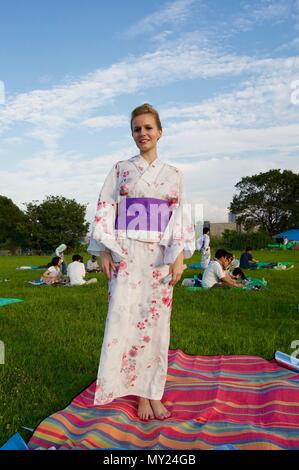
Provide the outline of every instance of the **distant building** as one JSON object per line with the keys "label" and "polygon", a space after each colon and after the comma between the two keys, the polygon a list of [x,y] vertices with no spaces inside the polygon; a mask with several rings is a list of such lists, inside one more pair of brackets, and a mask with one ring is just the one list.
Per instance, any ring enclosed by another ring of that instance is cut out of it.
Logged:
{"label": "distant building", "polygon": [[202,234],[203,228],[207,227],[210,229],[210,233],[211,237],[221,237],[225,229],[238,231],[238,228],[236,223],[218,222],[211,222],[206,220],[203,222],[198,222],[195,227],[196,237],[197,238],[201,236]]}

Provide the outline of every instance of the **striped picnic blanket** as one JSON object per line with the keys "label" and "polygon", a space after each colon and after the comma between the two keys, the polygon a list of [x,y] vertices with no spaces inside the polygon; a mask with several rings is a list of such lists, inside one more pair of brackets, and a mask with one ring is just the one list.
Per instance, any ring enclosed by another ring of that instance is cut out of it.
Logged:
{"label": "striped picnic blanket", "polygon": [[212,449],[221,445],[232,444],[239,449],[299,449],[299,374],[281,367],[274,361],[268,361],[256,356],[189,356],[178,350],[170,350],[169,355],[169,364],[167,380],[163,401],[173,415],[165,421],[153,420],[146,422],[140,421],[137,416],[137,398],[130,396],[118,399],[107,405],[101,406],[93,406],[95,382],[81,393],[63,410],[45,419],[36,429],[29,443],[30,449],[55,447],[59,449],[87,449],[108,448],[137,449]]}

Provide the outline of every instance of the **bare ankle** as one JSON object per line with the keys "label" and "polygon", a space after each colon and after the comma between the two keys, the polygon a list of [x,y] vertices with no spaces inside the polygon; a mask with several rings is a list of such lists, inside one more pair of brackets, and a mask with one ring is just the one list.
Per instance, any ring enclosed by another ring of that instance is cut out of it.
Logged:
{"label": "bare ankle", "polygon": [[138,397],[139,403],[145,403],[149,402],[149,399],[142,397]]}

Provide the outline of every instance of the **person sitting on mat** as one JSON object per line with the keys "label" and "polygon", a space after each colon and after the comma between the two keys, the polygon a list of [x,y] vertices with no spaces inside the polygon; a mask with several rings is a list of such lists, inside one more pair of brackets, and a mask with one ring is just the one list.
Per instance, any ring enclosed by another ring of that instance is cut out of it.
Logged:
{"label": "person sitting on mat", "polygon": [[239,262],[235,257],[233,254],[228,252],[227,256],[226,257],[229,263],[225,271],[229,274],[232,279],[237,280],[245,280],[246,278],[245,274],[244,273],[239,266]]}
{"label": "person sitting on mat", "polygon": [[83,259],[80,255],[76,254],[72,256],[72,263],[69,264],[67,270],[67,274],[69,278],[70,282],[70,285],[74,286],[77,285],[86,285],[90,284],[97,283],[97,279],[95,278],[89,279],[88,281],[84,279],[86,273],[83,261]]}
{"label": "person sitting on mat", "polygon": [[233,254],[233,256],[232,260],[230,264],[230,269],[233,270],[231,269],[239,268],[240,266],[240,262]]}
{"label": "person sitting on mat", "polygon": [[92,254],[92,258],[87,261],[86,266],[86,272],[100,272],[101,270],[99,265],[97,261],[97,256],[93,255]]}
{"label": "person sitting on mat", "polygon": [[242,253],[240,259],[240,268],[245,269],[256,269],[258,260],[255,260],[253,257],[252,252],[252,248],[250,247],[246,247],[245,252]]}
{"label": "person sitting on mat", "polygon": [[48,285],[59,284],[62,278],[61,267],[62,261],[60,257],[56,256],[52,258],[51,265],[46,271],[45,271],[41,277],[41,281]]}
{"label": "person sitting on mat", "polygon": [[228,252],[227,253],[226,258],[228,262],[228,263],[225,269],[229,272],[232,266],[233,258],[234,260],[234,255],[232,253]]}
{"label": "person sitting on mat", "polygon": [[207,288],[223,288],[236,287],[243,288],[243,286],[231,278],[230,274],[226,270],[232,258],[230,253],[223,249],[218,249],[215,254],[215,258],[211,261],[206,269],[205,269],[202,280],[202,287]]}
{"label": "person sitting on mat", "polygon": [[231,275],[232,278],[236,280],[240,280],[243,281],[247,279],[244,273],[240,267],[238,267],[234,269],[233,270],[230,275]]}

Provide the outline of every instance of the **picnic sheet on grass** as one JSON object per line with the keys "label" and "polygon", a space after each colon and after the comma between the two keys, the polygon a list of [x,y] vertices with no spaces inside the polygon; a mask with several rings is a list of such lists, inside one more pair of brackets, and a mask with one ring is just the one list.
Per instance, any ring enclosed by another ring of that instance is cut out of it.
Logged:
{"label": "picnic sheet on grass", "polygon": [[26,281],[26,283],[27,283],[34,286],[45,286],[49,287],[58,286],[71,286],[69,282],[69,281],[64,280],[66,281],[59,282],[52,284],[47,284],[40,279],[35,279],[37,280]]}
{"label": "picnic sheet on grass", "polygon": [[39,265],[37,266],[21,266],[16,268],[16,270],[24,270],[41,269],[45,269],[48,267],[45,265]]}
{"label": "picnic sheet on grass", "polygon": [[163,401],[173,415],[165,421],[153,420],[143,422],[137,418],[137,398],[130,396],[118,399],[107,405],[93,406],[95,382],[78,395],[65,409],[54,414],[44,420],[36,429],[29,443],[29,449],[48,448],[54,445],[58,449],[85,449],[108,448],[139,449],[212,449],[220,445],[231,444],[238,449],[299,449],[299,374],[279,366],[275,361],[270,361],[254,356],[189,356],[178,350],[170,350],[169,355],[169,363],[166,387]]}
{"label": "picnic sheet on grass", "polygon": [[192,264],[186,266],[190,269],[201,269],[201,263],[196,263]]}
{"label": "picnic sheet on grass", "polygon": [[[250,291],[254,290],[267,289],[267,281],[264,279],[260,279],[253,277],[247,277],[245,281],[243,282],[244,284],[243,290]],[[202,291],[209,290],[208,288],[204,288],[202,285],[202,280],[198,279],[195,275],[194,278],[187,278],[183,279],[182,284],[183,286],[187,286],[187,290],[190,291]],[[234,288],[235,290],[235,287],[231,287]]]}
{"label": "picnic sheet on grass", "polygon": [[249,290],[266,289],[267,287],[267,282],[265,279],[261,279],[253,277],[247,277],[247,278],[245,281],[244,288],[245,290]]}
{"label": "picnic sheet on grass", "polygon": [[44,283],[41,279],[37,279],[35,280],[27,281],[28,284],[36,286],[46,285],[48,284]]}
{"label": "picnic sheet on grass", "polygon": [[[270,269],[276,268],[276,269],[280,267],[284,267],[287,269],[291,269],[289,268],[294,267],[292,262],[257,262],[256,265],[257,265],[257,269],[267,269],[272,268]],[[201,268],[201,264],[200,263],[198,264],[194,263],[196,264],[192,264],[188,265],[188,268],[191,269],[199,269]]]}
{"label": "picnic sheet on grass", "polygon": [[22,302],[23,300],[24,299],[10,298],[0,298],[0,307],[10,304],[16,303],[18,302]]}
{"label": "picnic sheet on grass", "polygon": [[257,265],[257,269],[289,269],[294,267],[293,263],[289,262],[257,262],[256,265]]}

